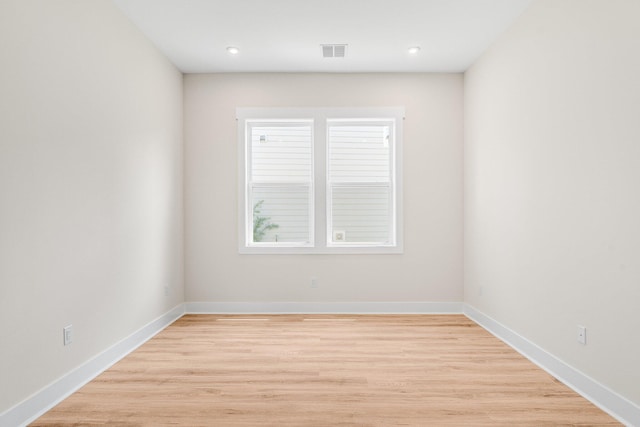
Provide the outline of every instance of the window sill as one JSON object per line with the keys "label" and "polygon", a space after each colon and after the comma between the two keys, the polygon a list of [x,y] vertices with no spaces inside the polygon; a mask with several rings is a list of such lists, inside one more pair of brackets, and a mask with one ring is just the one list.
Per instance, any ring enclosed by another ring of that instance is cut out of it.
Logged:
{"label": "window sill", "polygon": [[386,247],[380,245],[375,247],[286,247],[239,247],[239,254],[244,255],[343,255],[347,254],[360,255],[395,255],[404,253],[402,246]]}

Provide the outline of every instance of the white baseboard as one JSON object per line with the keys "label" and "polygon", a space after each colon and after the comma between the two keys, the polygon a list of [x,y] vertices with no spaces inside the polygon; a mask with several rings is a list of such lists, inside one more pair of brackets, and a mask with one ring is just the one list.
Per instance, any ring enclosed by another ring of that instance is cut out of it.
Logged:
{"label": "white baseboard", "polygon": [[467,304],[463,307],[465,315],[556,378],[560,381],[627,426],[640,427],[640,407],[562,361],[512,330]]}
{"label": "white baseboard", "polygon": [[23,426],[29,424],[104,371],[151,338],[184,314],[184,304],[180,304],[173,309],[162,315],[129,336],[78,367],[17,405],[0,414],[0,426]]}
{"label": "white baseboard", "polygon": [[258,302],[186,302],[185,307],[186,313],[193,314],[315,314],[430,314],[461,314],[463,310],[463,303],[459,302],[266,302],[262,303]]}

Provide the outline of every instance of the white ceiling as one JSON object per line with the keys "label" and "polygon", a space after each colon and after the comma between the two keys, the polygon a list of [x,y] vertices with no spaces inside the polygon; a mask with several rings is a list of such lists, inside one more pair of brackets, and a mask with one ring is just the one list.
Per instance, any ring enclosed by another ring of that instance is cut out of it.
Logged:
{"label": "white ceiling", "polygon": [[[532,0],[112,0],[179,69],[186,73],[225,72],[460,72],[466,70],[523,11]],[[323,59],[320,44],[348,44],[346,58]],[[234,57],[226,52],[226,46],[237,46],[241,52]],[[408,55],[407,48],[420,45],[421,49],[417,56]]]}

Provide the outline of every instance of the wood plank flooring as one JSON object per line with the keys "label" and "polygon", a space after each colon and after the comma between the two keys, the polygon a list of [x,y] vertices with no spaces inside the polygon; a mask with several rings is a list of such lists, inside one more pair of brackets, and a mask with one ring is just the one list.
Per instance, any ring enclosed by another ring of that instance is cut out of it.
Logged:
{"label": "wood plank flooring", "polygon": [[186,315],[33,423],[34,426],[79,425],[292,426],[611,426],[619,423],[462,315]]}

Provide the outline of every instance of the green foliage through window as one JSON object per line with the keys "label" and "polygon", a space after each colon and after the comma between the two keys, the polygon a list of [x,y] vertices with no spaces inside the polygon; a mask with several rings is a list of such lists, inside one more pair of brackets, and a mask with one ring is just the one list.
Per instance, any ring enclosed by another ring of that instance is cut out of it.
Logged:
{"label": "green foliage through window", "polygon": [[263,239],[267,231],[274,229],[277,229],[280,225],[272,223],[270,217],[266,217],[261,215],[261,210],[264,200],[261,200],[254,204],[253,211],[253,242],[261,242]]}

